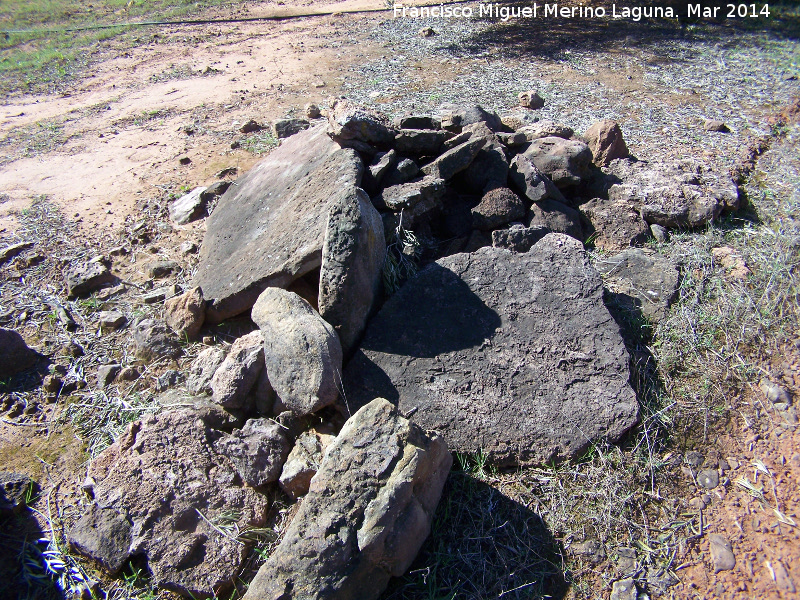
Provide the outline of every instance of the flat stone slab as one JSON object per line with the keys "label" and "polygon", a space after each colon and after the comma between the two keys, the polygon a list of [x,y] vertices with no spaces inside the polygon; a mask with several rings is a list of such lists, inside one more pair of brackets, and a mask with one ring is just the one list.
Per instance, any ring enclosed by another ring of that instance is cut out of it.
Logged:
{"label": "flat stone slab", "polygon": [[294,280],[320,266],[330,204],[348,194],[352,194],[361,181],[363,165],[355,151],[341,148],[327,136],[325,124],[294,134],[229,188],[207,221],[207,232],[200,251],[200,261],[193,285],[202,287],[207,304],[207,320],[213,324],[248,310],[266,287],[286,287]]}
{"label": "flat stone slab", "polygon": [[474,453],[482,450],[495,465],[538,463],[580,455],[593,440],[616,440],[638,421],[638,403],[629,382],[629,358],[618,327],[603,303],[602,282],[579,241],[561,234],[548,234],[523,255],[499,248],[483,248],[471,254],[452,255],[427,266],[391,297],[369,325],[360,348],[345,370],[344,387],[350,411],[380,396],[399,404],[400,411],[424,428],[442,433],[451,451]]}

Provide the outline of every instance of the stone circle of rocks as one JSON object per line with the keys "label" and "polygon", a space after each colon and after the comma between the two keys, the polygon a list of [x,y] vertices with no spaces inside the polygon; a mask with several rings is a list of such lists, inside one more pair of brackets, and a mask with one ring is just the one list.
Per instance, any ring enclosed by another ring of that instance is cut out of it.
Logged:
{"label": "stone circle of rocks", "polygon": [[[115,573],[133,556],[145,555],[157,585],[186,595],[207,596],[228,588],[241,571],[253,540],[238,535],[267,522],[270,495],[281,491],[301,504],[286,534],[251,584],[246,598],[377,598],[390,580],[407,570],[426,537],[452,461],[451,452],[483,453],[498,467],[574,458],[594,441],[616,441],[639,420],[638,402],[629,382],[629,357],[618,326],[604,303],[604,293],[628,297],[630,308],[653,320],[662,319],[678,285],[678,270],[658,255],[637,247],[665,228],[695,228],[739,206],[734,181],[693,160],[666,164],[631,158],[618,123],[599,121],[581,138],[569,127],[534,116],[541,99],[531,91],[519,99],[523,107],[500,116],[479,106],[442,105],[433,115],[405,114],[392,120],[340,98],[330,100],[326,122],[279,122],[282,144],[234,183],[210,190],[198,188],[173,203],[169,212],[177,225],[206,217],[206,232],[191,290],[163,295],[165,320],[141,320],[130,327],[137,354],[144,360],[179,357],[178,337],[194,339],[204,326],[248,314],[256,329],[226,344],[208,346],[192,361],[183,386],[158,397],[165,410],[135,423],[91,464],[88,484],[94,499],[68,535],[71,545]],[[102,261],[91,261],[67,276],[71,296],[114,279]],[[396,277],[397,291],[384,278],[398,260],[411,263],[419,272]],[[583,244],[618,253],[594,266]],[[106,328],[119,327],[120,319],[108,314]],[[320,116],[317,106],[308,106],[309,118]]]}

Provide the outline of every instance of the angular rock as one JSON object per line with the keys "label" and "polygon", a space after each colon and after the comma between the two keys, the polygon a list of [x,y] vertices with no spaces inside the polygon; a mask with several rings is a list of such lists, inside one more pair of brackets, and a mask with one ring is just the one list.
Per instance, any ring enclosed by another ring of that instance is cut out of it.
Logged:
{"label": "angular rock", "polygon": [[578,185],[589,176],[592,158],[592,154],[587,145],[583,142],[576,140],[568,140],[558,137],[551,136],[533,140],[528,148],[524,153],[544,175],[548,176],[559,189],[563,189]]}
{"label": "angular rock", "polygon": [[249,419],[242,428],[218,440],[215,445],[216,451],[230,459],[243,481],[251,487],[258,487],[277,480],[290,450],[290,445],[280,425],[271,419]]}
{"label": "angular rock", "polygon": [[133,381],[137,379],[141,376],[141,372],[139,368],[135,366],[129,366],[121,369],[117,378],[123,381]]}
{"label": "angular rock", "polygon": [[27,475],[5,471],[0,471],[0,516],[5,516],[12,513],[18,512],[26,506],[27,499],[33,482]]}
{"label": "angular rock", "polygon": [[35,243],[29,242],[21,242],[19,243],[13,244],[0,249],[0,265],[1,265],[10,259],[18,255],[24,251],[33,247]]}
{"label": "angular rock", "polygon": [[164,307],[164,315],[166,324],[182,339],[193,340],[197,337],[204,322],[205,316],[205,304],[201,287],[195,287],[180,295],[166,300]]}
{"label": "angular rock", "polygon": [[336,402],[339,394],[337,384],[341,380],[342,364],[342,348],[336,332],[308,303],[296,294],[277,288],[268,288],[259,297],[252,310],[251,318],[260,327],[264,337],[265,360],[269,379],[281,401],[289,410],[299,415],[309,414]]}
{"label": "angular rock", "polygon": [[651,224],[649,228],[652,235],[655,240],[660,243],[665,243],[668,241],[669,237],[667,229],[660,225],[656,224]]}
{"label": "angular rock", "polygon": [[134,325],[132,333],[137,357],[143,360],[153,360],[166,357],[175,358],[180,355],[182,351],[178,340],[167,326],[162,322],[155,319],[144,319]]}
{"label": "angular rock", "polygon": [[730,129],[728,127],[724,122],[719,120],[708,119],[704,121],[703,129],[706,131],[711,132],[730,133]]}
{"label": "angular rock", "polygon": [[633,578],[626,578],[626,579],[615,581],[612,586],[612,591],[610,596],[610,600],[637,600],[638,596],[637,588]]}
{"label": "angular rock", "polygon": [[116,574],[130,557],[130,549],[133,539],[131,523],[121,514],[112,508],[100,508],[97,504],[93,504],[70,529],[68,533],[68,541],[71,547],[83,555],[98,561],[111,575]]}
{"label": "angular rock", "polygon": [[319,313],[337,332],[344,354],[348,356],[362,334],[380,289],[382,272],[386,251],[382,219],[366,194],[360,188],[356,194],[331,205],[322,255],[318,299]]}
{"label": "angular rock", "polygon": [[428,130],[402,129],[395,137],[395,148],[398,152],[408,154],[419,156],[426,155],[434,155],[439,152],[443,142],[452,135],[445,131],[439,130]]}
{"label": "angular rock", "polygon": [[497,188],[485,194],[478,205],[472,209],[472,216],[474,228],[486,231],[496,229],[510,222],[524,218],[526,211],[525,203],[513,192],[507,188]]}
{"label": "angular rock", "polygon": [[584,239],[579,212],[555,200],[547,199],[532,204],[528,216],[527,225],[531,228],[543,228],[553,233],[563,233],[580,240]]}
{"label": "angular rock", "polygon": [[516,129],[517,133],[522,133],[526,136],[528,141],[532,142],[538,139],[549,137],[556,137],[566,139],[570,139],[574,135],[574,131],[568,127],[549,120],[544,120]]}
{"label": "angular rock", "polygon": [[120,328],[126,324],[127,320],[126,316],[122,313],[118,311],[101,311],[98,315],[98,323],[101,329],[110,330],[115,330]]}
{"label": "angular rock", "polygon": [[36,352],[29,348],[20,334],[12,330],[0,328],[0,378],[6,378],[28,369],[36,363],[38,356]]}
{"label": "angular rock", "polygon": [[146,265],[146,272],[148,277],[153,278],[163,278],[180,271],[180,266],[177,262],[170,260],[158,260],[150,263]]}
{"label": "angular rock", "polygon": [[68,291],[68,297],[73,298],[85,295],[109,283],[113,282],[115,278],[106,266],[100,262],[89,262],[78,266],[70,270],[67,275],[66,280]]}
{"label": "angular rock", "polygon": [[120,364],[110,364],[106,365],[103,365],[98,368],[97,377],[97,389],[104,389],[114,381],[122,368]]}
{"label": "angular rock", "polygon": [[182,225],[199,219],[206,216],[206,210],[207,198],[202,195],[208,189],[205,187],[197,187],[190,192],[173,201],[169,205],[169,215],[171,220],[177,224]]}
{"label": "angular rock", "polygon": [[394,143],[395,132],[391,127],[387,119],[382,115],[357,106],[344,99],[337,99],[329,112],[328,119],[334,139],[346,141],[353,140],[380,147],[391,147]]}
{"label": "angular rock", "polygon": [[279,480],[280,487],[289,497],[295,500],[304,495],[308,492],[311,480],[319,469],[323,457],[323,453],[333,440],[333,436],[322,434],[312,430],[305,432],[298,437],[283,467]]}
{"label": "angular rock", "polygon": [[516,147],[524,145],[528,142],[527,138],[524,133],[517,132],[511,133],[504,132],[500,132],[496,134],[499,139],[505,146],[510,147]]}
{"label": "angular rock", "polygon": [[534,124],[540,120],[535,113],[529,110],[521,108],[517,108],[502,114],[500,116],[502,124],[506,129],[517,131],[526,126]]}
{"label": "angular rock", "polygon": [[484,136],[487,140],[463,174],[466,185],[471,189],[485,193],[497,188],[505,187],[508,181],[509,165],[502,142],[482,123],[467,127],[468,130],[480,126],[488,135]]}
{"label": "angular rock", "polygon": [[656,323],[664,319],[668,308],[677,295],[679,280],[679,272],[669,260],[652,251],[636,248],[630,248],[612,257],[604,258],[596,263],[596,267],[606,278],[606,285],[616,296],[616,301],[629,310],[637,309],[652,322]]}
{"label": "angular rock", "polygon": [[401,411],[424,428],[441,432],[453,451],[474,453],[482,450],[493,464],[539,463],[577,456],[595,439],[616,440],[638,421],[638,403],[629,383],[629,358],[618,327],[603,303],[602,282],[579,241],[560,234],[548,234],[523,255],[496,248],[483,248],[475,252],[446,257],[424,268],[387,301],[368,326],[360,348],[346,368],[344,386],[350,408],[359,407],[379,396],[398,402]]}
{"label": "angular rock", "polygon": [[307,118],[312,119],[316,119],[321,116],[321,112],[319,106],[313,103],[307,103],[304,108]]}
{"label": "angular rock", "polygon": [[224,360],[216,370],[211,380],[212,400],[217,404],[226,408],[246,408],[248,394],[257,382],[260,374],[264,367],[263,336],[258,329],[235,340],[231,346]]}
{"label": "angular rock", "polygon": [[251,118],[241,126],[239,130],[242,133],[252,133],[260,131],[265,128],[260,124]]}
{"label": "angular rock", "polygon": [[412,228],[421,222],[440,206],[440,201],[445,192],[445,182],[432,176],[427,176],[420,180],[385,188],[381,194],[374,200],[376,204],[394,212],[402,212],[404,228]]}
{"label": "angular rock", "polygon": [[280,139],[289,137],[309,128],[310,126],[310,121],[303,119],[289,118],[274,120],[273,126],[273,130],[276,137]]}
{"label": "angular rock", "polygon": [[598,198],[580,206],[580,211],[591,226],[594,244],[598,248],[611,252],[617,252],[634,245],[642,245],[647,239],[649,227],[631,203],[623,201],[615,201]]}
{"label": "angular rock", "polygon": [[534,110],[542,108],[545,103],[543,98],[535,91],[529,90],[518,94],[519,105],[524,108]]}
{"label": "angular rock", "polygon": [[216,371],[223,362],[226,355],[225,351],[219,348],[211,347],[200,352],[190,367],[187,382],[187,389],[192,395],[213,394],[211,383]]}
{"label": "angular rock", "polygon": [[441,122],[437,119],[428,115],[403,115],[405,116],[396,117],[392,125],[398,129],[417,129],[438,130],[441,126]]}
{"label": "angular rock", "polygon": [[467,168],[487,141],[486,138],[481,137],[473,139],[471,138],[464,143],[442,154],[431,163],[422,168],[422,172],[437,179],[447,180],[451,179],[454,175]]}
{"label": "angular rock", "polygon": [[202,288],[207,302],[206,317],[212,325],[249,309],[263,289],[270,286],[287,286],[293,281],[320,266],[322,249],[330,204],[347,195],[353,195],[360,180],[363,166],[355,151],[342,149],[325,134],[325,126],[321,125],[302,132],[289,138],[228,189],[207,221],[207,232],[200,251],[200,260],[193,284]]}
{"label": "angular rock", "polygon": [[217,407],[199,406],[191,409],[172,410],[148,416],[130,425],[124,434],[91,463],[87,474],[95,481],[93,491],[96,503],[101,509],[113,509],[132,523],[130,553],[145,555],[155,585],[186,595],[206,597],[228,586],[239,573],[251,543],[223,535],[211,524],[224,515],[228,518],[233,515],[240,530],[264,525],[269,504],[268,497],[240,484],[231,460],[214,450],[214,441],[226,434],[221,430],[234,424],[230,416]]}
{"label": "angular rock", "polygon": [[527,252],[537,242],[550,232],[548,229],[539,227],[526,227],[521,224],[505,229],[496,230],[492,232],[492,246],[498,248],[506,249],[515,252]]}
{"label": "angular rock", "polygon": [[387,170],[384,177],[381,182],[384,187],[389,187],[402,184],[410,181],[419,174],[419,168],[415,162],[410,159],[405,158],[400,160],[397,164]]}
{"label": "angular rock", "polygon": [[400,576],[408,569],[430,530],[431,520],[453,460],[443,440],[435,434],[428,435],[407,420],[385,399],[375,399],[351,417],[325,453],[322,464],[281,543],[261,568],[248,589],[244,600],[268,598],[315,600],[373,600],[378,598],[392,576]]}
{"label": "angular rock", "polygon": [[583,136],[591,151],[594,164],[598,166],[606,166],[610,164],[612,160],[629,157],[629,152],[624,140],[619,124],[611,120],[606,119],[596,122],[590,126]]}
{"label": "angular rock", "polygon": [[153,304],[162,302],[179,294],[181,289],[176,285],[171,285],[155,288],[141,295],[142,301],[146,304]]}
{"label": "angular rock", "polygon": [[453,131],[457,133],[466,126],[481,122],[485,123],[493,132],[501,131],[503,127],[501,119],[496,113],[488,111],[477,105],[469,106],[459,106],[452,104],[442,104],[438,110],[442,129]]}
{"label": "angular rock", "polygon": [[636,206],[645,221],[671,228],[694,228],[716,219],[724,209],[735,210],[739,202],[737,187],[729,176],[716,174],[706,165],[691,159],[679,161],[652,163],[642,161],[616,160],[605,170],[609,183],[608,194],[609,200],[624,201]]}
{"label": "angular rock", "polygon": [[549,178],[543,174],[535,165],[532,160],[521,154],[514,157],[511,163],[509,173],[509,182],[526,197],[533,202],[539,202],[548,198],[562,202],[566,202],[562,194]]}
{"label": "angular rock", "polygon": [[[385,174],[396,166],[398,159],[395,149],[384,153],[380,153],[375,156],[372,163],[369,167],[368,172],[371,179],[374,190],[369,190],[370,192],[377,191],[377,187],[380,185]],[[366,171],[365,178],[366,180]]]}
{"label": "angular rock", "polygon": [[735,557],[730,543],[724,536],[717,534],[709,534],[709,546],[712,562],[714,566],[714,573],[731,570],[735,567]]}

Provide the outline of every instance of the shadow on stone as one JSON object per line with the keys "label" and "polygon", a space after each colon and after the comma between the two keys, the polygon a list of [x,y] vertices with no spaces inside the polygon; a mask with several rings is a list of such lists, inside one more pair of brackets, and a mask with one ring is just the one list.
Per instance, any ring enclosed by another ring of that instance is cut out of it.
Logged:
{"label": "shadow on stone", "polygon": [[[561,567],[564,563],[563,550],[537,513],[505,495],[478,477],[454,465],[435,515],[431,534],[406,575],[393,580],[380,600],[395,600],[417,598],[502,598],[516,599],[543,598],[564,599],[568,588],[567,576]],[[465,465],[468,471],[474,471],[474,465]],[[460,462],[471,462],[460,455]]]}
{"label": "shadow on stone", "polygon": [[[387,301],[382,310],[370,323],[371,333],[364,341],[362,349],[413,358],[432,358],[442,354],[479,346],[492,337],[501,323],[499,315],[470,290],[468,285],[450,270],[432,262],[417,277],[424,277],[424,288],[405,286]],[[399,328],[385,317],[403,306],[413,306],[410,319]],[[409,297],[412,292],[417,297]]]}

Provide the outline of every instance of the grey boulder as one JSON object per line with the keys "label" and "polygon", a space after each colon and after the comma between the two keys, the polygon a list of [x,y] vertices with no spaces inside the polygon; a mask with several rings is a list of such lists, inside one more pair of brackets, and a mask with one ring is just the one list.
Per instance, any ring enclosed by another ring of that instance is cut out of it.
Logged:
{"label": "grey boulder", "polygon": [[289,138],[228,189],[207,221],[207,231],[201,249],[194,285],[201,287],[207,302],[206,318],[212,325],[251,308],[261,291],[270,286],[284,287],[320,266],[330,204],[347,195],[353,195],[361,178],[363,165],[354,150],[342,149],[326,135],[325,126],[321,125],[302,132]]}
{"label": "grey boulder", "polygon": [[215,448],[219,453],[228,457],[244,482],[251,487],[258,487],[277,480],[280,476],[283,465],[289,453],[289,443],[280,425],[271,419],[249,419],[241,429],[235,430],[229,435],[223,437],[216,442]]}
{"label": "grey boulder", "polygon": [[398,213],[402,211],[403,225],[407,228],[412,228],[423,221],[440,207],[440,201],[445,192],[445,182],[432,176],[426,176],[419,180],[385,188],[381,194],[375,199],[375,204],[382,208]]}
{"label": "grey boulder", "polygon": [[256,575],[245,596],[245,600],[272,598],[286,600],[373,600],[378,598],[392,576],[400,576],[408,569],[430,531],[432,517],[453,460],[442,438],[435,434],[427,434],[406,419],[385,399],[376,399],[354,414],[325,453],[321,466],[282,541]]}
{"label": "grey boulder", "polygon": [[462,144],[453,148],[442,154],[431,163],[422,168],[422,172],[437,179],[448,180],[458,173],[467,168],[477,155],[481,148],[486,144],[487,138],[483,137],[472,137]]}
{"label": "grey boulder", "polygon": [[289,137],[309,128],[311,123],[306,119],[288,118],[275,120],[272,127],[276,138],[280,139]]}
{"label": "grey boulder", "polygon": [[549,178],[543,174],[529,158],[521,154],[514,157],[511,163],[509,173],[509,182],[526,197],[533,202],[539,202],[548,198],[562,202],[566,202],[562,194]]}
{"label": "grey boulder", "polygon": [[516,252],[527,252],[537,242],[550,232],[548,229],[540,227],[525,227],[522,223],[511,225],[508,229],[499,229],[492,232],[492,247],[507,249]]}
{"label": "grey boulder", "polygon": [[548,234],[523,255],[496,248],[483,248],[470,254],[456,254],[425,267],[390,298],[369,325],[360,348],[347,367],[344,385],[350,407],[359,407],[379,396],[397,402],[401,411],[425,429],[440,431],[453,451],[472,453],[483,451],[494,464],[539,463],[578,456],[595,440],[616,440],[638,421],[638,403],[629,383],[629,359],[619,328],[604,305],[602,282],[579,241],[561,234]]}
{"label": "grey boulder", "polygon": [[381,217],[366,194],[358,188],[355,194],[343,198],[331,205],[322,255],[318,302],[320,315],[337,331],[344,355],[348,355],[362,334],[380,288],[382,270],[386,254],[386,248]]}
{"label": "grey boulder", "polygon": [[526,207],[522,200],[512,191],[507,188],[497,188],[485,194],[478,205],[472,209],[472,216],[473,226],[477,229],[488,231],[498,228],[510,222],[524,218],[526,211]]}
{"label": "grey boulder", "polygon": [[247,408],[247,396],[257,382],[260,374],[264,367],[263,336],[258,329],[235,340],[231,346],[224,360],[216,370],[211,380],[210,386],[213,393],[212,398],[215,403],[226,408]]}
{"label": "grey boulder", "polygon": [[260,327],[263,334],[266,366],[269,379],[282,404],[297,415],[309,414],[336,402],[339,393],[337,385],[341,381],[342,361],[342,348],[335,330],[312,308],[310,304],[295,293],[276,288],[268,288],[259,297],[252,310],[251,318]]}
{"label": "grey boulder", "polygon": [[83,555],[98,561],[111,575],[116,574],[130,557],[130,547],[132,543],[132,525],[127,518],[112,508],[101,508],[93,503],[90,507],[70,529],[68,533],[68,541],[71,547]]}
{"label": "grey boulder", "polygon": [[302,433],[297,439],[283,467],[279,480],[280,487],[289,497],[296,500],[308,492],[311,480],[319,469],[324,451],[334,438],[330,435],[322,434],[312,430]]}
{"label": "grey boulder", "polygon": [[527,222],[529,228],[543,228],[553,233],[563,233],[580,240],[584,239],[579,212],[555,200],[548,199],[532,204],[530,209]]}
{"label": "grey boulder", "polygon": [[189,373],[187,379],[187,389],[190,394],[197,395],[212,394],[211,382],[216,371],[223,362],[227,353],[220,348],[211,347],[203,350],[196,357],[189,369]]}
{"label": "grey boulder", "polygon": [[109,283],[113,282],[116,279],[106,266],[99,261],[92,261],[72,268],[68,273],[66,277],[66,282],[68,290],[68,297],[73,298],[85,295]]}
{"label": "grey boulder", "polygon": [[355,141],[379,147],[392,147],[395,140],[395,132],[388,121],[384,116],[355,105],[346,99],[337,99],[329,111],[328,118],[332,137],[338,141]]}
{"label": "grey boulder", "polygon": [[440,151],[441,147],[445,140],[453,135],[448,132],[440,130],[420,129],[403,129],[395,136],[395,148],[397,152],[419,156],[426,155],[435,155]]}
{"label": "grey boulder", "polygon": [[137,357],[146,361],[162,358],[176,358],[183,352],[178,340],[171,330],[161,321],[156,319],[143,319],[133,326],[132,334]]}
{"label": "grey boulder", "polygon": [[533,140],[528,148],[524,153],[543,174],[547,175],[559,189],[563,189],[578,185],[589,177],[592,158],[592,153],[584,142],[551,136]]}

